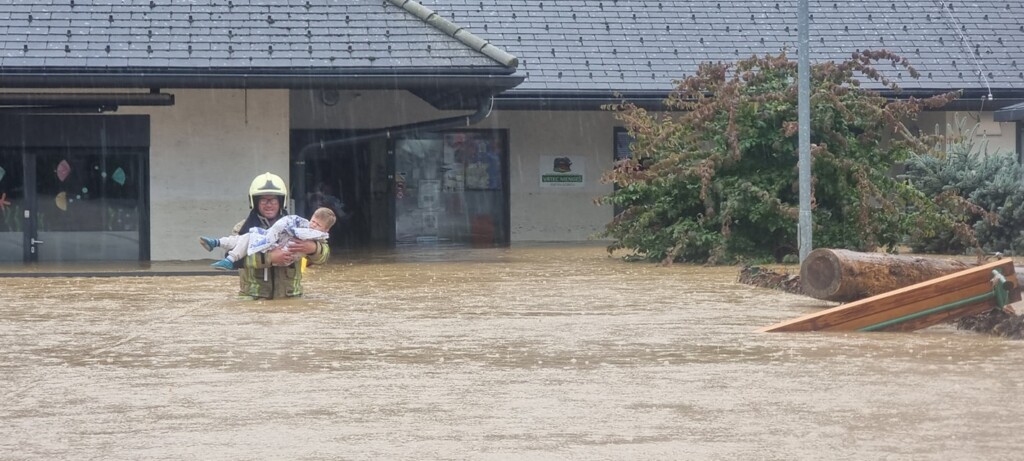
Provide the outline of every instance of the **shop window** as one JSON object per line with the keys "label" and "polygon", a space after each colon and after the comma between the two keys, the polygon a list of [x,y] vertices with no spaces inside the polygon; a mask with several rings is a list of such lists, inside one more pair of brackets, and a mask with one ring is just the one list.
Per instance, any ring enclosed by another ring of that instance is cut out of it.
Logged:
{"label": "shop window", "polygon": [[149,121],[147,116],[8,115],[0,118],[0,181],[0,262],[148,260],[149,254],[147,196]]}

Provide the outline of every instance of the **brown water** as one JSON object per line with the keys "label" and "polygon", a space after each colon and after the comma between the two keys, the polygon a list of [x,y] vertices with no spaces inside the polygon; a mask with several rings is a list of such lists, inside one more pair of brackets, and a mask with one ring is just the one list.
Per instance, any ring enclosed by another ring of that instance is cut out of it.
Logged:
{"label": "brown water", "polygon": [[620,262],[596,246],[546,247],[474,250],[426,249],[365,258],[337,255],[331,265],[310,269],[304,299],[250,302],[234,298],[237,281],[231,277],[13,278],[0,280],[0,459],[205,459],[563,459],[996,460],[1021,459],[1024,344],[941,326],[913,333],[765,334],[753,330],[828,306],[808,298],[736,284],[737,267],[658,266]]}

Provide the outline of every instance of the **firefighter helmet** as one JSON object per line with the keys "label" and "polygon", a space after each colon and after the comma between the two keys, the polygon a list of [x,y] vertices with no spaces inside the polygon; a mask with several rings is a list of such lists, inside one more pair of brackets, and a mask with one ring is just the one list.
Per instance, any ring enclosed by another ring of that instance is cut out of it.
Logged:
{"label": "firefighter helmet", "polygon": [[250,186],[249,192],[250,208],[255,208],[256,197],[268,195],[282,197],[281,202],[281,206],[283,209],[288,199],[287,185],[280,176],[267,172],[254,178]]}

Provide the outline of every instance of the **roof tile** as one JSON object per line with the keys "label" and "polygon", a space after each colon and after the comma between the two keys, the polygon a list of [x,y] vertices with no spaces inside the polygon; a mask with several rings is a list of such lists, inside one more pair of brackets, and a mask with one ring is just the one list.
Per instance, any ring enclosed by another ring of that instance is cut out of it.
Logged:
{"label": "roof tile", "polygon": [[[23,0],[0,5],[0,29],[4,42],[0,65],[6,67],[53,65],[172,67],[223,68],[413,68],[418,66],[495,67],[495,62],[384,0],[246,0],[189,2],[134,0],[75,0]],[[728,62],[743,57],[788,51],[795,60],[797,48],[796,1],[759,1],[609,0],[585,2],[546,0],[422,0],[423,5],[515,56],[529,78],[514,91],[534,92],[618,89],[649,92],[671,90],[672,80],[694,74],[700,62]],[[1024,91],[1024,3],[1003,1],[957,2],[952,10],[943,3],[923,0],[837,2],[811,1],[811,60],[845,60],[854,50],[887,49],[907,57],[923,76],[915,80],[896,70],[902,85],[909,88],[1000,88]]]}
{"label": "roof tile", "polygon": [[[330,70],[365,66],[371,61],[385,58],[392,40],[381,40],[381,29],[390,30],[397,43],[433,44],[429,53],[425,47],[405,47],[420,52],[390,59],[394,67],[450,66],[467,69],[492,70],[507,69],[483,53],[469,50],[467,46],[402,9],[382,0],[311,0],[307,1],[247,0],[190,2],[135,0],[77,0],[73,2],[49,0],[19,0],[16,5],[0,5],[0,28],[5,49],[12,43],[45,43],[47,49],[62,51],[56,55],[32,51],[16,58],[0,56],[1,67],[78,66],[109,67],[123,65],[126,57],[129,65],[144,68],[163,68],[170,59],[182,60],[180,44],[191,44],[196,52],[206,49],[219,50],[215,63],[193,52],[197,68],[213,65],[219,68],[264,66],[270,68],[290,68],[301,62],[301,67],[323,67]],[[75,52],[82,49],[105,49],[108,44],[112,49],[106,58],[92,53],[88,62],[83,62]],[[331,43],[331,47],[317,46],[315,51],[327,59],[309,60],[309,43]],[[346,51],[348,45],[365,52],[365,56],[350,56]],[[120,47],[117,43],[131,43],[130,48]],[[229,45],[239,52],[227,53]],[[62,56],[66,45],[72,49]]]}
{"label": "roof tile", "polygon": [[[469,7],[478,3],[464,0],[433,0],[432,5],[440,12],[458,11],[463,24],[531,64],[531,77],[513,91],[571,91],[577,84],[564,76],[580,75],[584,61],[600,62],[609,67],[644,65],[648,59],[662,64],[640,73],[635,86],[649,92],[670,89],[672,79],[695,73],[697,62],[729,61],[754,54],[777,53],[786,48],[795,59],[797,48],[796,2],[733,1],[726,5],[719,1],[660,1],[625,0],[560,4],[559,20],[552,19],[551,2],[517,0],[505,1],[488,13]],[[1018,56],[1024,62],[1024,5],[997,0],[958,4],[954,11],[944,10],[939,3],[928,1],[859,1],[854,4],[811,1],[811,52],[813,61],[846,59],[854,49],[888,49],[907,56],[919,70],[949,76],[956,88],[982,88],[995,84],[1002,88],[1024,89],[1024,80],[1001,64]],[[514,14],[517,36],[514,40],[481,29],[498,9]],[[956,59],[984,69],[983,73],[948,72],[949,63]],[[900,81],[906,87],[924,87],[930,84],[906,77]],[[940,57],[929,60],[915,59],[922,48]],[[548,79],[551,72],[563,72],[563,79]],[[566,47],[574,47],[588,60]],[[990,71],[994,76],[986,82],[984,78]]]}

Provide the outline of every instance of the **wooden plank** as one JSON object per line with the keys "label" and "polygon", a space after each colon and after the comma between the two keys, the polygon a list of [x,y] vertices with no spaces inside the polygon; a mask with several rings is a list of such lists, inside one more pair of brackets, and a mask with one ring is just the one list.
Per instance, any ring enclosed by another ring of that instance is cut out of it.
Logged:
{"label": "wooden plank", "polygon": [[[1009,284],[1009,303],[1021,301],[1021,294],[1012,259],[1006,258],[871,297],[849,303],[757,330],[763,332],[830,330],[854,330],[969,298],[992,290],[992,269],[999,269]],[[939,322],[982,312],[995,304],[993,299],[959,307],[942,313],[935,313],[908,321],[906,325],[892,326],[884,329],[890,331],[922,328]]]}
{"label": "wooden plank", "polygon": [[[833,325],[825,330],[856,330],[893,319],[902,317],[940,306],[952,303],[987,293],[992,292],[992,285],[988,280],[983,283],[960,287],[956,290],[922,298],[905,304],[896,304],[892,307],[880,312],[867,312],[867,309],[854,310],[853,315],[862,314],[858,316],[852,316],[840,324]],[[988,305],[992,305],[994,301],[988,301]],[[983,306],[986,301],[982,301]]]}

